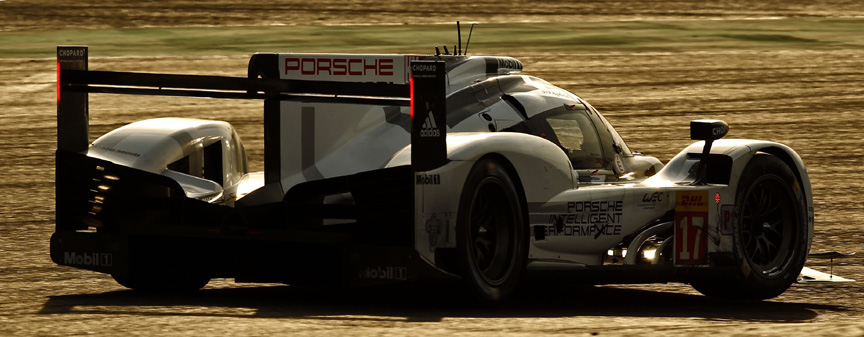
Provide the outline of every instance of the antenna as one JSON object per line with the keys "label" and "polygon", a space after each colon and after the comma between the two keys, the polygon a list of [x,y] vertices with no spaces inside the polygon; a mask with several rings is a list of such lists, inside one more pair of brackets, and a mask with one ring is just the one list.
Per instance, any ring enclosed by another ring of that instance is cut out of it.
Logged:
{"label": "antenna", "polygon": [[473,22],[472,24],[471,22],[471,27],[469,32],[469,36],[465,46],[464,55],[467,55],[468,47],[470,43],[471,36],[473,32],[474,26],[478,24],[477,22]]}
{"label": "antenna", "polygon": [[445,55],[449,55],[450,54],[448,48],[447,50],[447,46],[445,45],[443,46],[445,54]]}
{"label": "antenna", "polygon": [[436,56],[440,56],[441,54],[439,49],[438,46],[435,46]]}
{"label": "antenna", "polygon": [[461,55],[461,48],[462,44],[461,37],[461,32],[460,23],[461,22],[457,21],[457,26],[458,44],[459,48],[456,52],[457,55]]}

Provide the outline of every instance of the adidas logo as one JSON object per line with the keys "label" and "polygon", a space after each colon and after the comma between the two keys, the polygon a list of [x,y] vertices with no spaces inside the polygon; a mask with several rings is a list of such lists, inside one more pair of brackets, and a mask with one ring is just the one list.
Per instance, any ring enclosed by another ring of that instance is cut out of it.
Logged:
{"label": "adidas logo", "polygon": [[433,114],[430,112],[423,124],[422,124],[420,133],[420,137],[438,137],[442,135],[436,124]]}

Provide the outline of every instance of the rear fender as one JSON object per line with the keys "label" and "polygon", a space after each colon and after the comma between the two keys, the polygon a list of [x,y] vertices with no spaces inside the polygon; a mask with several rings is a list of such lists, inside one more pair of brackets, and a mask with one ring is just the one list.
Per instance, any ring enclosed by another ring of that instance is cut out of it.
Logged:
{"label": "rear fender", "polygon": [[[523,185],[527,202],[544,202],[564,191],[575,187],[572,166],[567,156],[559,147],[545,139],[531,135],[519,133],[500,132],[498,133],[452,133],[447,135],[447,157],[450,163],[441,168],[452,167],[453,162],[467,162],[471,165],[485,155],[492,154],[500,155],[512,165]],[[404,165],[410,165],[411,146],[409,145],[395,155],[387,165],[389,167]],[[459,179],[446,183],[450,185],[455,184],[460,192],[466,176],[462,175]]]}
{"label": "rear fender", "polygon": [[[566,190],[574,188],[573,169],[565,153],[553,143],[535,136],[518,133],[455,133],[447,135],[447,157],[449,161],[445,166],[429,171],[415,173],[415,246],[420,254],[430,262],[435,262],[435,249],[455,247],[455,222],[459,204],[461,192],[472,166],[483,157],[493,155],[507,161],[522,184],[524,200],[529,204],[546,201]],[[409,165],[411,161],[411,146],[408,146],[394,156],[387,166]]]}

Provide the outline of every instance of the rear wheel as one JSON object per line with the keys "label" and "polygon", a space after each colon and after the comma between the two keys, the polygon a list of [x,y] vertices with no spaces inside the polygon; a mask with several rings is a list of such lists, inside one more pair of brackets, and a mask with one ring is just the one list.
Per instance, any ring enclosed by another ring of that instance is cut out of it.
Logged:
{"label": "rear wheel", "polygon": [[516,183],[511,173],[497,160],[487,158],[479,161],[472,168],[461,195],[457,224],[457,257],[462,277],[481,299],[491,301],[503,300],[514,292],[524,271],[527,248],[527,232],[522,205]]}
{"label": "rear wheel", "polygon": [[732,282],[716,280],[703,280],[693,283],[694,288],[705,295],[728,298],[761,300],[775,297],[783,293],[797,278],[806,259],[807,249],[806,203],[798,182],[792,170],[777,157],[766,154],[757,154],[747,165],[740,181],[736,198],[735,244],[741,269]]}

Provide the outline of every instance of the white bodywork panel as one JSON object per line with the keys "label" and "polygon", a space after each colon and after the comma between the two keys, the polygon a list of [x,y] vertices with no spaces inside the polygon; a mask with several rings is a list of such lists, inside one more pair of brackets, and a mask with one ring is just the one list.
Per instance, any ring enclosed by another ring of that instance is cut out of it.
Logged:
{"label": "white bodywork panel", "polygon": [[284,191],[301,182],[352,174],[382,168],[392,156],[407,143],[410,143],[410,133],[398,124],[388,123],[388,113],[393,121],[409,121],[408,108],[374,106],[370,105],[282,102],[281,146],[282,150],[280,159],[282,163],[281,181]]}

